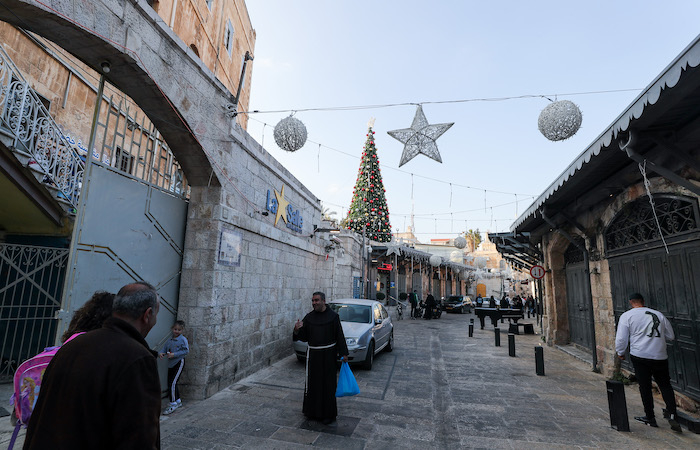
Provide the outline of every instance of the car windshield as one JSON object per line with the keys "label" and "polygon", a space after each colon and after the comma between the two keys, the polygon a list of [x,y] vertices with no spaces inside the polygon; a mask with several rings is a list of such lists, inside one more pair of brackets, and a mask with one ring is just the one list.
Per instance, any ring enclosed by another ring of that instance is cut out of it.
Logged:
{"label": "car windshield", "polygon": [[461,302],[461,298],[457,296],[451,296],[445,301],[447,302],[454,303]]}
{"label": "car windshield", "polygon": [[335,311],[340,316],[340,320],[344,322],[365,323],[370,323],[371,313],[371,307],[366,305],[354,305],[334,303],[330,303],[329,305],[333,311]]}

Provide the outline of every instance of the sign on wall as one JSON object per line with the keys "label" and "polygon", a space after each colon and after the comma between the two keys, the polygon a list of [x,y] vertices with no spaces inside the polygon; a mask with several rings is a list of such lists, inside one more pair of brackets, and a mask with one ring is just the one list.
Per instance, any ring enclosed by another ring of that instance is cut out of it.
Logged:
{"label": "sign on wall", "polygon": [[295,210],[285,197],[285,186],[283,185],[280,191],[274,190],[272,195],[270,190],[267,191],[266,204],[266,210],[275,215],[274,224],[276,227],[281,217],[287,228],[298,233],[302,233],[303,223],[303,219],[299,210]]}
{"label": "sign on wall", "polygon": [[241,233],[235,230],[227,228],[222,228],[220,235],[220,238],[218,254],[218,263],[223,265],[232,266],[240,266],[241,250],[242,237]]}

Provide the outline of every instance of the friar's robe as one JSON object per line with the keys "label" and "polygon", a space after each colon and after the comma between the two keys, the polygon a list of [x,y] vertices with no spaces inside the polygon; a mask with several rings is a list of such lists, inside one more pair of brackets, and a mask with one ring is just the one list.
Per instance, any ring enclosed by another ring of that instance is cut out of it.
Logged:
{"label": "friar's robe", "polygon": [[[293,337],[294,340],[306,341],[310,348],[307,354],[307,377],[303,408],[304,415],[314,420],[334,419],[337,415],[337,406],[335,394],[337,386],[337,361],[339,357],[348,355],[348,349],[338,314],[327,307],[324,312],[311,311],[303,318],[303,325]],[[312,349],[312,347],[323,347],[334,343],[334,346],[324,349]]]}

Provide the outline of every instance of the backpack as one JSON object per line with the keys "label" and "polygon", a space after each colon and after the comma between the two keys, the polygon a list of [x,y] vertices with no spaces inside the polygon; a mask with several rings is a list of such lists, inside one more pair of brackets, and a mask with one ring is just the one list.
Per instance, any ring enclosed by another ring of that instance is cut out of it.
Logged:
{"label": "backpack", "polygon": [[[17,419],[17,422],[7,450],[11,450],[21,427],[26,427],[28,423],[35,405],[38,398],[41,383],[44,373],[50,362],[61,346],[46,347],[45,350],[21,364],[16,371],[13,379],[14,383],[14,389],[10,401],[14,408],[14,414]],[[64,344],[84,333],[80,332],[71,336]]]}

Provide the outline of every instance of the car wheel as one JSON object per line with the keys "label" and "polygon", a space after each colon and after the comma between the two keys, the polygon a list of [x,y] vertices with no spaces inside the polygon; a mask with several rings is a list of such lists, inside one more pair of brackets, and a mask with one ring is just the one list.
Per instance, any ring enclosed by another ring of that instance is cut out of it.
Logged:
{"label": "car wheel", "polygon": [[297,360],[302,363],[305,363],[306,361],[304,357],[299,355],[295,355],[297,356]]}
{"label": "car wheel", "polygon": [[459,313],[462,314],[464,314],[464,307],[460,307]]}
{"label": "car wheel", "polygon": [[386,347],[385,348],[386,352],[393,352],[394,340],[393,330],[392,329],[389,340]]}
{"label": "car wheel", "polygon": [[375,349],[374,341],[371,341],[367,349],[367,354],[364,363],[364,368],[367,370],[371,370],[372,368],[374,356],[374,347]]}

